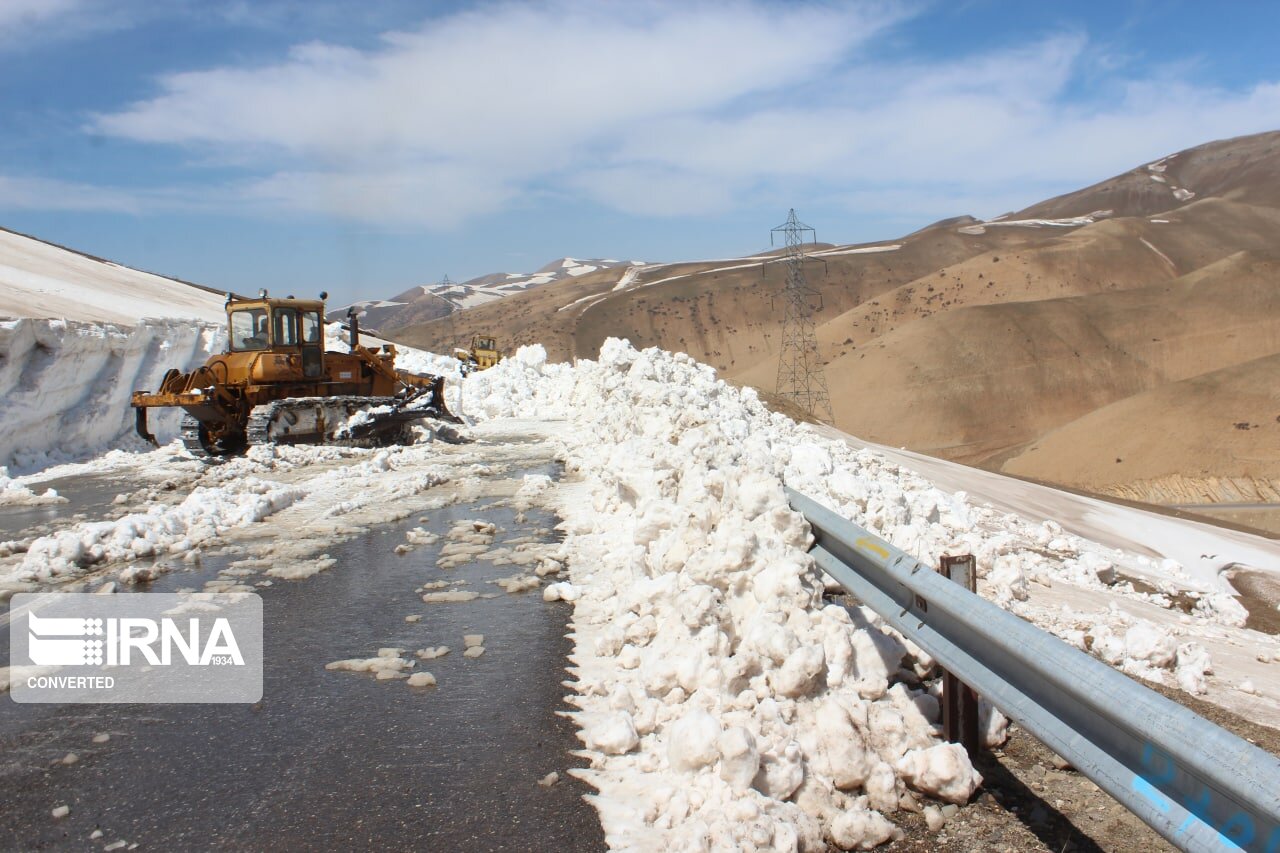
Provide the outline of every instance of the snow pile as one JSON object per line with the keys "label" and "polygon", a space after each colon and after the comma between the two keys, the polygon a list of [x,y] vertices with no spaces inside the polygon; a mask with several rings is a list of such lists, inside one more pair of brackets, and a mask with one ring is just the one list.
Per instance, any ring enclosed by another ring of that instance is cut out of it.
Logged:
{"label": "snow pile", "polygon": [[65,498],[60,497],[55,489],[47,489],[41,493],[37,493],[21,483],[8,477],[8,469],[0,465],[0,506],[33,505],[60,503],[65,502]]}
{"label": "snow pile", "polygon": [[[134,389],[156,390],[168,368],[191,369],[222,348],[220,326],[188,320],[146,320],[132,326],[53,320],[18,319],[0,322],[0,464],[28,469],[104,449],[130,437],[134,430],[134,414],[128,403]],[[181,410],[151,410],[149,422],[153,433],[163,444],[177,436]]]}
{"label": "snow pile", "polygon": [[788,509],[780,483],[786,470],[778,441],[791,423],[766,411],[751,392],[730,388],[688,357],[635,349],[611,339],[597,363],[549,367],[539,348],[524,348],[508,363],[467,379],[466,398],[489,415],[560,414],[577,420],[583,441],[569,452],[569,468],[594,481],[594,502],[563,507],[574,580],[547,587],[544,598],[575,600],[577,686],[583,740],[595,756],[589,778],[603,793],[602,818],[611,846],[681,848],[709,841],[713,846],[820,847],[825,840],[846,848],[879,844],[895,833],[884,813],[895,812],[911,790],[951,801],[965,801],[980,780],[962,752],[936,747],[937,702],[922,689],[908,689],[898,678],[917,684],[934,663],[868,613],[822,604],[822,580],[806,550],[809,534],[802,518]]}
{"label": "snow pile", "polygon": [[[1147,564],[1153,575],[1195,583],[1178,564],[1115,551],[1066,533],[1054,522],[1037,523],[971,504],[963,493],[949,494],[870,450],[856,450],[764,409],[753,392],[728,386],[687,356],[631,347],[611,338],[596,362],[549,366],[541,347],[526,347],[495,368],[466,378],[463,390],[469,411],[487,417],[566,418],[568,470],[588,483],[561,507],[569,578],[545,587],[543,597],[574,602],[577,722],[593,763],[586,776],[602,792],[598,804],[610,846],[635,848],[872,846],[893,837],[889,815],[921,796],[963,803],[980,781],[962,751],[937,743],[938,698],[920,686],[935,670],[930,657],[887,627],[871,611],[822,604],[823,579],[806,552],[808,527],[786,504],[783,482],[810,495],[929,564],[945,553],[974,553],[985,596],[1043,623],[1124,670],[1199,691],[1212,665],[1203,647],[1123,613],[1069,614],[1058,621],[1026,608],[1030,584],[1061,584],[1116,593],[1168,608],[1173,587],[1136,593],[1117,571]],[[1220,591],[1206,588],[1188,623],[1234,623]],[[989,741],[1003,738],[1004,717],[988,711]]]}
{"label": "snow pile", "polygon": [[305,494],[300,488],[275,484],[254,478],[245,478],[230,486],[213,488],[197,487],[184,501],[174,506],[156,506],[144,513],[134,513],[112,521],[87,522],[32,541],[19,564],[0,580],[5,583],[39,581],[81,574],[88,567],[98,563],[124,561],[167,554],[180,554],[216,537],[225,529],[254,523],[290,505]]}

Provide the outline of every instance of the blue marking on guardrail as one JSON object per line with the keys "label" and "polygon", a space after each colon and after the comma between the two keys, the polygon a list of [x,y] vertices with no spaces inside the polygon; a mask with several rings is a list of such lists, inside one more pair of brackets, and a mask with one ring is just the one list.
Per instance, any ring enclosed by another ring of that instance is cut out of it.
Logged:
{"label": "blue marking on guardrail", "polygon": [[[1189,813],[1175,831],[1182,835],[1197,824],[1202,824],[1217,833],[1219,842],[1224,850],[1240,850],[1255,839],[1257,832],[1253,817],[1242,811],[1235,812],[1219,826],[1215,826],[1211,816],[1212,790],[1201,785],[1200,794],[1183,797],[1180,804]],[[1142,764],[1150,773],[1149,779],[1135,774],[1131,787],[1162,813],[1168,814],[1174,802],[1155,786],[1173,782],[1178,774],[1177,765],[1171,756],[1148,742],[1142,752]],[[1280,827],[1273,832],[1264,853],[1278,853],[1280,849]]]}
{"label": "blue marking on guardrail", "polygon": [[1161,812],[1167,814],[1172,807],[1172,802],[1165,797],[1147,780],[1141,776],[1135,775],[1132,784],[1133,790],[1145,798],[1157,809]]}

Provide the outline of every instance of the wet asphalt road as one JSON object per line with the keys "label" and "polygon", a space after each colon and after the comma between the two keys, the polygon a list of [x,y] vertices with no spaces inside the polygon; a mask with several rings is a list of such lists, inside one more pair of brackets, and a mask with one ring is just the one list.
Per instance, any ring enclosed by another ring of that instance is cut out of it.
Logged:
{"label": "wet asphalt road", "polygon": [[[145,849],[599,850],[605,845],[595,812],[581,797],[591,790],[564,772],[583,763],[568,752],[579,747],[563,703],[569,605],[544,603],[538,591],[459,603],[424,605],[413,589],[426,580],[467,578],[469,590],[501,593],[485,581],[517,573],[515,567],[474,562],[443,573],[434,566],[442,542],[398,557],[392,551],[418,523],[416,516],[329,548],[338,565],[311,578],[263,588],[266,651],[263,701],[258,705],[24,705],[0,699],[0,849],[99,849],[120,839]],[[402,680],[376,681],[371,675],[324,670],[327,661],[375,656],[379,647],[421,648],[447,644],[453,651],[444,658],[417,663],[439,679],[436,688],[411,688]],[[484,518],[500,527],[495,544],[556,524],[549,512],[531,509],[519,524],[509,508],[462,503],[431,512],[429,528],[444,534],[454,519]],[[203,584],[227,563],[214,556],[197,572],[165,575],[152,586],[153,592]],[[485,633],[486,654],[476,660],[462,657],[464,633]],[[549,789],[536,781],[554,770],[562,779]],[[54,820],[50,810],[65,803],[71,814]],[[66,767],[59,761],[72,751],[80,762]],[[405,615],[423,613],[421,622],[406,623]],[[110,733],[107,743],[92,743],[98,733]],[[555,472],[546,468],[511,474]]]}
{"label": "wet asphalt road", "polygon": [[117,495],[133,491],[137,486],[124,479],[99,475],[59,478],[45,481],[31,487],[38,494],[52,487],[61,496],[67,498],[67,502],[29,506],[17,505],[0,507],[0,540],[27,538],[47,532],[49,525],[61,519],[68,519],[77,513],[101,519],[109,512]]}

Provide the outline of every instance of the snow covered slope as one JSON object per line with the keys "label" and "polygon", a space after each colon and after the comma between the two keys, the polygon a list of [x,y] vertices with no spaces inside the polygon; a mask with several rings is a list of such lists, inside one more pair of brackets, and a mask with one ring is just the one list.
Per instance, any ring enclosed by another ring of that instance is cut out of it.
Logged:
{"label": "snow covered slope", "polygon": [[183,318],[215,323],[223,322],[223,295],[183,282],[135,270],[8,231],[0,229],[0,318],[46,318],[133,325],[143,318]]}

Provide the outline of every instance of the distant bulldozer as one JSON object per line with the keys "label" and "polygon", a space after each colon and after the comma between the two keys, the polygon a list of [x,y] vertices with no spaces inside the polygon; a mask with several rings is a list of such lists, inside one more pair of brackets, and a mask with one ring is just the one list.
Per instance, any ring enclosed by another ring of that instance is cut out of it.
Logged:
{"label": "distant bulldozer", "polygon": [[335,444],[370,447],[412,441],[412,423],[428,417],[457,422],[444,405],[443,377],[407,373],[394,369],[396,350],[387,344],[378,351],[360,345],[358,317],[350,311],[350,354],[324,350],[324,292],[319,300],[268,298],[265,289],[256,300],[227,296],[228,348],[188,374],[169,369],[155,394],[137,390],[132,396],[138,435],[155,444],[146,420],[149,407],[183,407],[182,441],[193,454],[203,457],[220,457],[240,453],[253,444]]}
{"label": "distant bulldozer", "polygon": [[484,370],[494,366],[503,358],[496,345],[496,338],[485,335],[473,335],[470,350],[459,348],[455,350],[455,356],[462,364],[463,373],[467,373],[476,370]]}

